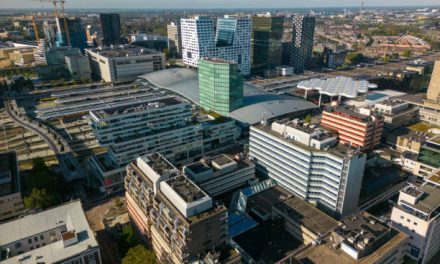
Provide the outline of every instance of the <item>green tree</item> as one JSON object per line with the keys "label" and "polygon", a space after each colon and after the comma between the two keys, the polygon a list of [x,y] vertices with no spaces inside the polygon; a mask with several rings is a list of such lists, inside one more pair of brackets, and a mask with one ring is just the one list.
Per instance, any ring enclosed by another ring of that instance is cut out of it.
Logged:
{"label": "green tree", "polygon": [[411,50],[406,50],[402,52],[402,56],[407,58],[411,57],[412,53]]}
{"label": "green tree", "polygon": [[52,194],[47,192],[46,189],[38,189],[34,188],[30,194],[30,195],[25,197],[24,200],[24,204],[26,208],[33,209],[44,209],[52,206],[57,205],[57,201],[56,197]]}
{"label": "green tree", "polygon": [[43,159],[39,157],[32,161],[32,169],[30,175],[27,177],[25,182],[27,190],[31,190],[35,188],[38,189],[46,189],[49,193],[53,193],[55,195],[61,191],[61,183],[62,181],[60,176],[56,173],[51,170],[45,163]]}
{"label": "green tree", "polygon": [[365,61],[366,58],[365,57],[362,53],[356,53],[352,52],[348,54],[347,53],[346,60],[349,64],[357,64]]}
{"label": "green tree", "polygon": [[141,241],[133,227],[130,225],[126,225],[122,230],[122,231],[117,240],[118,248],[119,251],[122,256],[125,256],[130,248],[134,247],[142,243],[141,242]]}
{"label": "green tree", "polygon": [[304,120],[305,122],[310,124],[312,120],[312,118],[310,114],[306,116]]}
{"label": "green tree", "polygon": [[154,251],[148,250],[143,246],[139,245],[129,249],[127,254],[125,256],[122,261],[122,264],[154,264],[158,263]]}

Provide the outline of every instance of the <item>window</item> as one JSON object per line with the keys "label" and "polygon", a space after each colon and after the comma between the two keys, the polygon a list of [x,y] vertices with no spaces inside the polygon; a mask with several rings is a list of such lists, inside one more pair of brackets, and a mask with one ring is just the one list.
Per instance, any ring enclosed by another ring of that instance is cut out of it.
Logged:
{"label": "window", "polygon": [[417,222],[414,222],[414,225],[417,226]]}
{"label": "window", "polygon": [[402,216],[399,217],[402,219],[404,219],[404,217]]}
{"label": "window", "polygon": [[22,246],[21,242],[19,242],[15,244],[15,248],[17,249],[22,247]]}
{"label": "window", "polygon": [[32,239],[28,239],[28,243],[31,244],[32,243]]}
{"label": "window", "polygon": [[38,237],[34,237],[34,242],[37,242],[38,241]]}

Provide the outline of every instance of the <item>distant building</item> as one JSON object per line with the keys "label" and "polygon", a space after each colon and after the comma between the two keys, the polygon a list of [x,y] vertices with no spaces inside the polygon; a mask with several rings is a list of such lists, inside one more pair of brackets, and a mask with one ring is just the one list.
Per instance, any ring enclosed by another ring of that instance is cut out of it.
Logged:
{"label": "distant building", "polygon": [[81,53],[80,49],[76,48],[68,47],[57,47],[53,48],[49,48],[49,49],[45,51],[46,64],[49,65],[56,65],[65,64],[65,57],[68,56],[73,56],[80,55]]}
{"label": "distant building", "polygon": [[201,121],[194,124],[191,105],[175,97],[158,97],[148,99],[143,102],[138,102],[115,108],[90,112],[93,132],[101,145],[109,148],[108,154],[95,156],[89,160],[92,174],[102,187],[102,191],[109,192],[118,190],[121,186],[125,172],[124,167],[138,157],[142,155],[158,152],[175,164],[185,164],[196,161],[204,156],[223,152],[234,147],[239,134],[238,128],[236,128],[234,120],[223,117],[212,121]]}
{"label": "distant building", "polygon": [[323,52],[325,57],[325,62],[326,67],[331,68],[336,68],[342,66],[345,62],[346,57],[348,53],[348,52],[347,48],[345,44],[336,44],[334,45],[326,45]]}
{"label": "distant building", "polygon": [[3,264],[28,263],[81,263],[98,264],[102,263],[99,246],[88,223],[82,207],[81,202],[77,200],[38,213],[30,214],[16,220],[0,224],[0,245],[1,257],[0,262]]}
{"label": "distant building", "polygon": [[199,62],[198,76],[199,74],[199,90],[200,106],[205,109],[216,112],[221,115],[228,116],[230,112],[241,107],[243,103],[243,80],[240,73],[239,74],[238,64],[218,59],[201,59]]}
{"label": "distant building", "polygon": [[[70,18],[56,17],[57,31],[57,47],[64,46],[70,46],[74,48],[78,48],[82,51],[88,47],[84,25],[82,23],[80,18]],[[67,24],[67,29],[65,28]]]}
{"label": "distant building", "polygon": [[150,49],[162,52],[166,49],[168,48],[169,41],[167,37],[156,35],[140,34],[136,34],[131,36],[131,44],[134,45],[142,47],[148,49]]}
{"label": "distant building", "polygon": [[15,152],[7,152],[5,153],[0,153],[0,222],[18,216],[23,213],[25,209],[24,206],[21,193],[21,180],[19,174],[17,159],[17,156]]}
{"label": "distant building", "polygon": [[330,263],[353,264],[380,264],[384,263],[393,264],[399,264],[404,263],[404,257],[406,252],[409,239],[408,235],[404,234],[393,227],[389,227],[370,214],[365,212],[357,215],[351,216],[341,221],[340,226],[328,234],[322,236],[316,241],[301,248],[291,255],[278,263],[280,264],[295,263]]}
{"label": "distant building", "polygon": [[412,185],[407,186],[400,191],[398,202],[393,208],[391,215],[391,220],[394,227],[406,233],[410,236],[408,252],[408,256],[420,263],[429,263],[432,258],[440,251],[440,218],[439,214],[440,204],[440,187],[439,183],[440,173],[432,175],[431,181],[428,177],[428,181],[419,187]]}
{"label": "distant building", "polygon": [[[183,175],[161,155],[153,154],[137,158],[137,160],[127,166],[127,176],[125,180],[125,184],[127,205],[131,218],[142,234],[151,238],[154,249],[160,261],[164,263],[188,263],[199,259],[209,251],[217,248],[225,244],[227,240],[227,223],[228,215],[226,207],[216,202],[193,182]],[[220,263],[232,263],[227,261]]]}
{"label": "distant building", "polygon": [[189,66],[198,67],[199,59],[206,58],[218,58],[234,62],[238,64],[240,70],[243,75],[249,75],[251,66],[251,40],[251,19],[246,17],[237,17],[239,18],[225,16],[224,18],[218,18],[216,24],[212,19],[205,17],[198,17],[186,19],[181,19],[182,43],[182,54],[183,62]]}
{"label": "distant building", "polygon": [[47,65],[39,65],[36,67],[36,71],[40,80],[46,81],[50,80],[54,80],[62,78],[68,79],[71,75],[67,68],[65,56],[77,56],[81,54],[81,50],[77,48],[67,47],[54,47],[52,48],[48,48],[44,53],[45,60]]}
{"label": "distant building", "polygon": [[85,50],[90,60],[92,73],[95,79],[101,79],[107,82],[135,81],[140,75],[155,71],[165,69],[165,57],[163,53],[131,45],[119,45],[121,46],[95,48]]}
{"label": "distant building", "polygon": [[295,15],[292,21],[293,25],[292,38],[292,44],[290,52],[290,65],[294,67],[295,73],[301,73],[305,69],[306,69],[311,60],[312,56],[314,41],[315,21],[315,17],[299,15]]}
{"label": "distant building", "polygon": [[280,16],[272,16],[268,15],[259,15],[252,17],[252,74],[267,75],[277,67],[282,65],[282,43],[284,24],[284,17]]}
{"label": "distant building", "polygon": [[90,80],[91,78],[91,72],[89,59],[86,56],[82,55],[75,55],[73,56],[66,56],[65,59],[66,64],[67,68],[68,69],[73,80]]}
{"label": "distant building", "polygon": [[169,24],[168,23],[167,27],[168,45],[171,56],[176,56],[181,57],[182,55],[182,36],[180,23],[175,23],[173,22]]}
{"label": "distant building", "polygon": [[183,173],[208,194],[213,197],[215,197],[244,185],[249,181],[256,180],[255,175],[255,165],[247,160],[246,160],[238,155],[234,157],[224,154],[213,157],[203,158],[201,161],[183,166]]}
{"label": "distant building", "polygon": [[316,205],[323,210],[337,217],[343,216],[354,212],[357,207],[366,159],[366,155],[344,145],[338,144],[337,136],[330,133],[313,125],[309,125],[299,120],[287,121],[274,122],[269,126],[263,124],[250,127],[249,155],[251,160],[256,163],[256,168],[260,173],[273,179],[280,185],[299,197]]}
{"label": "distant building", "polygon": [[120,44],[121,34],[120,29],[121,31],[120,18],[119,14],[100,14],[100,20],[102,29],[103,37],[103,45],[107,46]]}
{"label": "distant building", "polygon": [[357,111],[357,109],[344,107],[335,107],[333,108],[329,108],[323,112],[322,116],[321,125],[326,128],[336,130],[338,133],[339,141],[343,144],[348,144],[354,147],[358,147],[362,150],[372,150],[380,143],[383,130],[384,118],[380,115],[372,113],[369,115],[363,114]]}

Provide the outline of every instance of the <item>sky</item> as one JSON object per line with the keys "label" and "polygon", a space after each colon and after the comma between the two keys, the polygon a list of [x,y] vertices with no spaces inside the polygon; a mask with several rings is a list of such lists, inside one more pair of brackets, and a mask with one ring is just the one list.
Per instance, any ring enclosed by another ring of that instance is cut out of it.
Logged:
{"label": "sky", "polygon": [[[170,9],[171,8],[245,8],[250,7],[255,8],[259,7],[264,8],[276,8],[283,7],[290,8],[313,7],[339,7],[360,6],[360,0],[274,0],[270,1],[266,0],[66,0],[66,8],[139,8],[143,9],[156,8]],[[416,1],[412,0],[365,0],[365,6],[398,6],[400,7],[405,5],[409,6],[440,5],[440,0],[420,0]],[[41,8],[40,0],[0,0],[0,8]],[[50,3],[43,3],[46,8],[51,8]],[[47,0],[43,0],[43,2],[50,2]]]}

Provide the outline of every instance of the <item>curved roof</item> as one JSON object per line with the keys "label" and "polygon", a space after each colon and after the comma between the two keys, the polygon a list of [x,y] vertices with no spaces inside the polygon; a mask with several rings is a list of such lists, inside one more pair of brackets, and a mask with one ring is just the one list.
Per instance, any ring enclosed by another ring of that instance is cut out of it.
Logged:
{"label": "curved roof", "polygon": [[297,88],[307,90],[318,90],[322,94],[330,96],[343,96],[349,98],[356,98],[360,94],[367,93],[369,89],[374,89],[378,86],[365,80],[355,80],[352,78],[339,76],[334,78],[324,79],[313,79],[302,81],[298,83]]}
{"label": "curved roof", "polygon": [[[231,112],[229,116],[241,122],[252,125],[259,122],[264,118],[268,119],[296,112],[313,109],[317,107],[315,104],[299,98],[285,95],[279,95],[266,92],[250,84],[244,84],[244,98],[242,107]],[[140,76],[141,79],[156,87],[168,90],[181,96],[189,100],[198,105],[200,104],[199,98],[198,77],[196,70],[183,68],[176,68],[153,72]]]}

